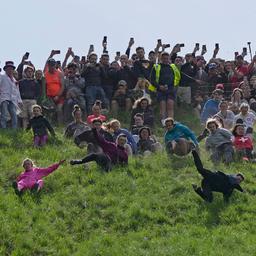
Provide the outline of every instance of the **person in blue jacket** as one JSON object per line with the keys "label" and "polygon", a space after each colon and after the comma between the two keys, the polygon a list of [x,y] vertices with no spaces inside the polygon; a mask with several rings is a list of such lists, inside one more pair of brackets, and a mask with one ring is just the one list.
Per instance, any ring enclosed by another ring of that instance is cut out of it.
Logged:
{"label": "person in blue jacket", "polygon": [[164,124],[165,124],[166,132],[164,136],[165,144],[167,153],[170,154],[174,153],[178,155],[184,155],[188,154],[191,150],[193,148],[198,148],[198,142],[196,137],[194,133],[186,126],[182,124],[181,123],[175,122],[173,118],[166,118]]}
{"label": "person in blue jacket", "polygon": [[114,140],[121,134],[125,134],[127,138],[127,144],[130,145],[131,149],[133,154],[137,154],[137,145],[132,135],[127,129],[121,128],[121,124],[120,123],[117,119],[114,119],[110,121],[108,125],[109,127],[113,132],[113,136]]}
{"label": "person in blue jacket", "polygon": [[206,123],[207,119],[212,117],[218,113],[219,111],[219,104],[223,97],[223,92],[221,89],[217,89],[212,92],[212,98],[206,101],[206,102],[201,113],[201,123],[204,124]]}

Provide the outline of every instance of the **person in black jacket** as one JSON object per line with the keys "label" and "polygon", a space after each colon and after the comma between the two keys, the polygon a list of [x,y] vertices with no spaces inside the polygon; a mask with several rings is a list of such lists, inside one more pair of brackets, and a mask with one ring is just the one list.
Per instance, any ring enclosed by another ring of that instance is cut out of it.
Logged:
{"label": "person in black jacket", "polygon": [[35,116],[31,119],[30,120],[26,130],[30,130],[32,128],[34,136],[34,145],[36,148],[41,147],[45,145],[48,139],[48,133],[47,131],[48,129],[51,134],[51,135],[55,137],[55,133],[54,130],[47,119],[42,115],[42,110],[41,106],[37,105],[33,105],[32,108],[33,116]]}
{"label": "person in black jacket", "polygon": [[196,167],[199,173],[202,175],[203,179],[201,182],[201,187],[197,187],[197,185],[193,184],[194,191],[207,202],[212,202],[213,200],[213,196],[212,192],[221,192],[223,195],[224,200],[227,202],[233,191],[235,189],[240,190],[238,191],[243,192],[243,190],[239,184],[244,180],[244,176],[240,173],[239,173],[235,175],[226,174],[220,171],[214,172],[211,171],[204,168],[199,156],[196,150],[192,150],[192,153]]}

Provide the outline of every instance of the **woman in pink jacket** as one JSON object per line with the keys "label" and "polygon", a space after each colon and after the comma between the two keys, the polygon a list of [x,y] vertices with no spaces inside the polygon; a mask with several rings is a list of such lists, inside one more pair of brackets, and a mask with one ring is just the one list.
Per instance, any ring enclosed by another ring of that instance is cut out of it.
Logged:
{"label": "woman in pink jacket", "polygon": [[42,189],[44,182],[42,178],[49,175],[51,173],[56,170],[59,166],[65,162],[65,160],[60,160],[59,162],[52,165],[46,168],[41,168],[34,166],[34,164],[32,160],[28,158],[27,158],[23,161],[23,165],[24,171],[17,178],[13,185],[16,194],[20,195],[23,190],[28,189],[32,189],[36,191],[38,191]]}

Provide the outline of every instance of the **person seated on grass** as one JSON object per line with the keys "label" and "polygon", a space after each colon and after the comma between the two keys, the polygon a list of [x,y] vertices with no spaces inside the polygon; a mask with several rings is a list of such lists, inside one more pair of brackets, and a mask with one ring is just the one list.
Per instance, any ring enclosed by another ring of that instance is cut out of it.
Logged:
{"label": "person seated on grass", "polygon": [[147,89],[150,84],[148,80],[143,77],[139,77],[136,85],[135,88],[131,90],[130,94],[133,101],[133,102],[143,97],[150,98],[150,93],[149,95],[148,89]]}
{"label": "person seated on grass", "polygon": [[198,142],[194,133],[186,126],[180,123],[176,122],[175,123],[173,118],[166,118],[164,121],[166,132],[164,136],[166,150],[169,155],[172,155],[173,153],[177,155],[183,156],[188,154],[191,150],[194,147],[198,148]]}
{"label": "person seated on grass", "polygon": [[247,161],[252,161],[253,159],[253,142],[251,138],[245,134],[245,125],[242,123],[237,123],[234,127],[232,132],[234,136],[233,140],[233,144],[235,149],[235,152],[239,159],[241,159]]}
{"label": "person seated on grass", "polygon": [[90,130],[91,129],[86,123],[82,121],[82,111],[78,105],[75,105],[73,110],[72,114],[74,121],[68,124],[65,130],[64,135],[67,138],[75,137],[79,134],[86,130]]}
{"label": "person seated on grass", "polygon": [[242,120],[244,125],[247,127],[245,127],[246,131],[246,134],[252,138],[253,136],[253,126],[256,121],[256,116],[254,112],[250,111],[249,105],[246,103],[242,103],[240,106],[240,110],[239,114],[236,115],[234,120],[234,124],[238,123],[237,122],[237,120]]}
{"label": "person seated on grass", "polygon": [[101,114],[102,110],[102,104],[100,100],[96,100],[93,106],[92,107],[92,114],[87,117],[87,122],[90,126],[91,125],[93,120],[97,118],[98,119],[99,119],[103,122],[105,122],[107,120],[106,116]]}
{"label": "person seated on grass", "polygon": [[218,164],[223,158],[224,163],[228,164],[232,162],[233,162],[233,156],[234,152],[232,143],[231,138],[232,140],[232,133],[228,130],[224,128],[220,128],[219,125],[218,121],[215,119],[208,119],[206,126],[210,133],[206,140],[205,146],[207,151],[211,151],[211,159],[214,164]]}
{"label": "person seated on grass", "polygon": [[121,128],[121,124],[120,123],[117,119],[112,119],[107,125],[108,129],[113,132],[113,137],[115,141],[120,134],[125,134],[127,138],[127,143],[130,147],[129,153],[130,152],[132,152],[132,154],[136,154],[137,152],[137,145],[132,135],[127,129]]}
{"label": "person seated on grass", "polygon": [[139,139],[137,143],[138,149],[138,154],[146,156],[146,155],[150,155],[152,153],[162,150],[162,145],[158,142],[156,141],[154,137],[151,137],[151,131],[149,127],[142,127],[139,131]]}
{"label": "person seated on grass", "polygon": [[131,117],[131,128],[135,121],[134,118],[135,114],[140,113],[142,113],[143,114],[144,124],[145,125],[152,128],[154,127],[154,114],[153,110],[151,106],[151,102],[150,98],[144,97],[141,98],[135,101],[132,112]]}
{"label": "person seated on grass", "polygon": [[93,161],[94,161],[107,172],[111,171],[113,165],[120,164],[128,165],[128,155],[125,149],[124,145],[127,141],[126,135],[122,134],[120,134],[117,138],[116,143],[110,142],[105,139],[104,138],[96,129],[97,128],[92,128],[92,132],[93,134],[95,139],[100,146],[102,148],[103,152],[94,153],[90,153],[84,158],[80,160],[71,160],[70,163],[72,165],[87,163]]}
{"label": "person seated on grass", "polygon": [[139,139],[139,131],[143,126],[144,128],[144,117],[142,113],[136,113],[134,117],[135,123],[132,127],[131,129],[131,133],[133,137],[136,142],[137,143]]}
{"label": "person seated on grass", "polygon": [[53,137],[55,137],[55,133],[54,130],[47,119],[42,115],[42,110],[41,106],[37,105],[33,105],[32,108],[33,118],[29,120],[29,123],[26,129],[27,131],[31,129],[32,128],[34,136],[34,147],[39,148],[43,146],[47,143],[48,138],[48,134],[47,130],[49,130],[49,131]]}
{"label": "person seated on grass", "polygon": [[33,190],[37,192],[41,190],[43,186],[44,182],[42,178],[49,175],[51,173],[56,170],[59,166],[65,162],[65,160],[60,160],[59,162],[52,165],[46,168],[44,168],[36,167],[31,159],[27,158],[23,160],[23,164],[22,165],[24,169],[24,173],[23,171],[17,178],[15,182],[13,182],[13,187],[17,195],[21,195],[23,191],[27,189],[29,190]]}
{"label": "person seated on grass", "polygon": [[111,108],[113,116],[116,117],[118,113],[120,110],[124,111],[129,112],[132,106],[132,103],[131,98],[128,91],[126,81],[122,80],[121,79],[118,83],[117,88],[112,98],[111,104]]}
{"label": "person seated on grass", "polygon": [[240,192],[244,192],[240,185],[241,182],[245,179],[243,175],[244,174],[239,173],[235,175],[227,174],[224,173],[220,171],[214,172],[211,171],[204,168],[200,158],[198,154],[195,150],[192,150],[192,153],[194,160],[195,165],[199,173],[201,174],[203,178],[201,182],[201,187],[198,187],[198,186],[194,184],[192,185],[195,192],[202,198],[207,202],[212,202],[213,200],[213,193],[211,192],[219,192],[223,194],[223,197],[226,202],[228,202],[230,197],[231,196],[234,189],[236,189],[240,191]]}

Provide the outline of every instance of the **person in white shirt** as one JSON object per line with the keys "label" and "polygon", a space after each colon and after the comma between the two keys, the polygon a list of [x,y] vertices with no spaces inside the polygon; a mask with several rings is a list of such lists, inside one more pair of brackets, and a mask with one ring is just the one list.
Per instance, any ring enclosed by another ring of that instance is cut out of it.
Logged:
{"label": "person in white shirt", "polygon": [[234,126],[237,123],[242,123],[245,125],[246,133],[247,135],[251,135],[252,137],[253,131],[253,126],[256,120],[256,116],[254,112],[250,111],[250,108],[248,104],[246,103],[242,103],[240,106],[240,112],[239,114],[235,116],[234,122]]}
{"label": "person in white shirt", "polygon": [[2,75],[0,75],[0,113],[1,111],[0,122],[1,128],[6,128],[7,126],[7,122],[9,115],[11,118],[11,127],[13,128],[17,128],[17,112],[19,108],[22,104],[22,102],[17,82],[14,77],[14,73],[15,69],[14,63],[11,61],[6,61],[5,65],[3,69],[6,73]]}
{"label": "person in white shirt", "polygon": [[234,121],[235,117],[235,114],[230,110],[228,110],[228,102],[226,101],[221,101],[219,104],[219,110],[220,110],[216,115],[223,120],[223,123],[224,127],[222,128],[231,129],[233,126]]}

